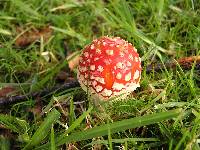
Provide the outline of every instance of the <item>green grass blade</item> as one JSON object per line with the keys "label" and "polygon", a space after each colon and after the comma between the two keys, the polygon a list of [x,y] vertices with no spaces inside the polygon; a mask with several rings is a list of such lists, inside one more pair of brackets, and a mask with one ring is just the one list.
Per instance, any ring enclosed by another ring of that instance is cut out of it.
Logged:
{"label": "green grass blade", "polygon": [[[76,127],[78,127],[81,123],[91,111],[92,111],[93,107],[90,107],[87,111],[82,114],[79,118],[75,120],[71,126],[67,129],[68,130],[56,139],[57,142],[56,142],[58,146],[58,142],[64,138],[68,136],[69,133],[73,131]],[[47,144],[37,148],[35,149],[44,149],[49,146],[49,143]]]}
{"label": "green grass blade", "polygon": [[70,100],[70,106],[69,119],[69,125],[71,126],[73,123],[75,119],[75,114],[74,109],[75,111],[74,107],[74,103],[72,97]]}
{"label": "green grass blade", "polygon": [[48,133],[52,126],[52,124],[56,122],[56,120],[58,120],[60,116],[60,113],[55,109],[53,109],[48,115],[44,121],[40,126],[36,132],[35,132],[30,141],[25,147],[24,150],[31,149],[33,149],[31,148],[39,144],[48,134]]}
{"label": "green grass blade", "polygon": [[32,9],[29,5],[25,3],[20,0],[12,0],[12,3],[24,12],[31,15],[30,16],[30,17],[33,16],[36,18],[41,18],[41,16],[36,10]]}
{"label": "green grass blade", "polygon": [[164,96],[166,95],[166,90],[163,90],[158,96],[151,101],[150,101],[148,105],[147,103],[147,106],[141,110],[140,109],[140,113],[142,113],[149,109],[153,104],[159,100]]}
{"label": "green grass blade", "polygon": [[111,133],[114,133],[126,130],[132,128],[134,128],[146,125],[151,124],[162,121],[163,120],[171,119],[178,116],[180,112],[180,108],[179,110],[175,110],[171,111],[158,113],[150,115],[128,119],[122,121],[118,121],[111,124],[107,124],[100,126],[84,131],[75,133],[69,136],[64,138],[56,143],[59,145],[61,145],[67,142],[77,141],[89,139],[96,137],[103,136],[108,134],[108,126],[110,129]]}
{"label": "green grass blade", "polygon": [[55,142],[54,129],[53,125],[52,124],[51,133],[51,141],[50,139],[51,143],[51,150],[56,150]]}
{"label": "green grass blade", "polygon": [[11,144],[9,139],[1,135],[0,138],[0,150],[10,150]]}
{"label": "green grass blade", "polygon": [[59,138],[59,140],[60,140],[71,132],[77,127],[81,124],[81,123],[91,111],[92,111],[93,107],[90,107],[87,111],[83,113],[80,117],[73,122],[73,123],[64,134],[65,135],[61,135]]}
{"label": "green grass blade", "polygon": [[24,134],[28,129],[29,128],[29,124],[24,120],[22,120],[18,118],[12,116],[0,114],[0,124],[4,125],[5,127],[13,131],[14,132],[16,132],[20,134]]}
{"label": "green grass blade", "polygon": [[[142,126],[152,124],[165,120],[171,119],[178,116],[180,114],[181,110],[182,109],[175,109],[177,110],[172,110],[170,111],[157,113],[149,115],[142,116],[115,122],[110,124],[107,124],[95,127],[94,128],[83,131],[77,132],[70,135],[63,134],[61,137],[57,138],[56,142],[57,146],[59,146],[63,144],[68,143],[75,141],[78,141],[85,140],[97,137],[102,136],[108,135],[108,128],[110,128],[111,133],[113,133],[120,132],[125,130]],[[43,149],[48,148],[48,145],[44,145],[43,147],[39,147],[39,149]]]}
{"label": "green grass blade", "polygon": [[111,149],[113,149],[112,144],[112,138],[110,128],[108,126],[108,139],[109,149],[113,150]]}
{"label": "green grass blade", "polygon": [[0,34],[9,35],[11,35],[11,32],[7,30],[3,29],[0,28]]}
{"label": "green grass blade", "polygon": [[68,2],[62,5],[55,7],[49,10],[52,12],[60,10],[71,9],[72,8],[81,7],[82,5],[82,4],[75,1],[71,2]]}
{"label": "green grass blade", "polygon": [[55,31],[65,34],[74,38],[77,38],[78,39],[81,46],[84,46],[86,43],[86,39],[82,34],[78,33],[69,26],[68,25],[67,29],[58,28],[58,27],[51,26],[51,28]]}

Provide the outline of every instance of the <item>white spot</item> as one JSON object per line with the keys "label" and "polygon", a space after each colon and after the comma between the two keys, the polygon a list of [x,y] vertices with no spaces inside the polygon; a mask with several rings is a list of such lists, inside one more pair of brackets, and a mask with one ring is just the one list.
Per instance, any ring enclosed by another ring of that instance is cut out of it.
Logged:
{"label": "white spot", "polygon": [[109,55],[113,55],[113,50],[106,50],[106,53]]}
{"label": "white spot", "polygon": [[100,41],[97,42],[100,46],[101,42]]}
{"label": "white spot", "polygon": [[106,46],[106,42],[103,42],[103,46]]}
{"label": "white spot", "polygon": [[84,56],[87,58],[89,55],[89,53],[88,52],[84,52]]}
{"label": "white spot", "polygon": [[97,71],[101,72],[105,69],[103,67],[99,65]]}
{"label": "white spot", "polygon": [[113,94],[116,96],[120,95],[119,99],[120,98],[121,99],[125,99],[130,92],[129,92],[124,89],[120,90],[122,91],[116,92],[116,90]]}
{"label": "white spot", "polygon": [[117,73],[116,77],[117,79],[121,79],[122,78],[122,74],[121,73]]}
{"label": "white spot", "polygon": [[112,91],[105,88],[102,92],[102,95],[105,96],[111,96],[112,95]]}
{"label": "white spot", "polygon": [[114,96],[118,95],[119,92],[114,91],[113,94]]}
{"label": "white spot", "polygon": [[138,78],[140,74],[141,73],[137,70],[136,70],[134,75],[134,79],[138,79]]}
{"label": "white spot", "polygon": [[86,80],[88,78],[88,74],[86,72],[85,76]]}
{"label": "white spot", "polygon": [[116,65],[117,68],[121,69],[125,68],[125,66],[122,62],[118,62]]}
{"label": "white spot", "polygon": [[114,44],[110,44],[110,47],[114,47]]}
{"label": "white spot", "polygon": [[94,87],[97,85],[97,81],[92,81],[93,88]]}
{"label": "white spot", "polygon": [[103,89],[102,86],[98,85],[97,87],[96,85],[96,91],[99,92]]}
{"label": "white spot", "polygon": [[129,54],[128,58],[133,61],[133,58],[132,54]]}
{"label": "white spot", "polygon": [[127,61],[127,65],[128,67],[132,66],[131,62]]}
{"label": "white spot", "polygon": [[93,61],[96,61],[100,59],[97,57],[93,59],[95,60]]}
{"label": "white spot", "polygon": [[126,86],[126,91],[131,92],[135,90],[136,90],[137,87],[140,87],[140,85],[133,82],[129,83],[127,83]]}
{"label": "white spot", "polygon": [[87,69],[84,65],[84,67],[80,67],[79,70],[80,72],[84,72],[88,70]]}
{"label": "white spot", "polygon": [[121,46],[119,45],[115,46],[118,48]]}
{"label": "white spot", "polygon": [[95,48],[93,43],[91,46],[91,49],[94,49]]}
{"label": "white spot", "polygon": [[109,65],[111,62],[107,59],[103,61],[105,62],[104,63],[107,65]]}
{"label": "white spot", "polygon": [[131,72],[130,72],[126,75],[125,76],[125,81],[130,81],[131,79]]}
{"label": "white spot", "polygon": [[141,63],[141,58],[139,56],[139,60]]}
{"label": "white spot", "polygon": [[96,51],[96,53],[101,54],[101,50],[97,48]]}
{"label": "white spot", "polygon": [[135,57],[135,61],[138,62],[139,61],[138,57]]}
{"label": "white spot", "polygon": [[135,52],[137,52],[137,50],[138,49],[134,48]]}
{"label": "white spot", "polygon": [[104,78],[98,77],[94,77],[95,80],[103,84],[105,84]]}
{"label": "white spot", "polygon": [[90,68],[90,70],[94,71],[95,69],[95,65],[91,65]]}
{"label": "white spot", "polygon": [[111,87],[115,90],[121,90],[126,87],[124,85],[120,83],[114,82],[113,87]]}
{"label": "white spot", "polygon": [[119,91],[123,89],[123,88],[127,88],[126,87],[124,84],[115,82],[114,83],[112,88],[115,90],[119,90]]}
{"label": "white spot", "polygon": [[125,46],[123,46],[127,48],[129,45],[129,43],[125,41],[125,45],[124,43]]}
{"label": "white spot", "polygon": [[90,63],[90,59],[87,59],[87,62]]}
{"label": "white spot", "polygon": [[92,75],[91,74],[90,79],[94,79],[96,78]]}

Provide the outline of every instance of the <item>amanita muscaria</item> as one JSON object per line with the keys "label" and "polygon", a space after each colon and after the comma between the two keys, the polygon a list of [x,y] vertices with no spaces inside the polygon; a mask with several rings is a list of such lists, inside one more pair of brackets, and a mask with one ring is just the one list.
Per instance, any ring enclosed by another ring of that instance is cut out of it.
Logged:
{"label": "amanita muscaria", "polygon": [[121,97],[124,98],[130,93],[140,86],[139,84],[141,76],[141,60],[137,52],[136,48],[126,41],[118,37],[109,37],[105,36],[95,40],[84,48],[80,57],[80,61],[79,61],[77,77],[81,86],[83,90],[87,91],[92,95],[102,100],[107,100],[111,98],[116,97],[120,95],[126,95]]}

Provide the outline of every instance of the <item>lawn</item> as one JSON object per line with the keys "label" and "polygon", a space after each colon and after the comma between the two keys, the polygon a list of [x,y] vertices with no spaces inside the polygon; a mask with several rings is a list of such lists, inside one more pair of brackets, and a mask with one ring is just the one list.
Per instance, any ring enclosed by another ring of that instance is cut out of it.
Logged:
{"label": "lawn", "polygon": [[[194,0],[97,0],[0,0],[0,149],[4,150],[15,149],[43,149],[110,149],[167,149],[171,150],[188,149],[200,150],[200,0]],[[98,104],[94,104],[91,96],[81,89],[77,81],[77,70],[76,66],[78,57],[85,46],[101,36],[120,37],[133,44],[137,49],[142,61],[142,70],[140,86],[124,100],[99,101]]]}

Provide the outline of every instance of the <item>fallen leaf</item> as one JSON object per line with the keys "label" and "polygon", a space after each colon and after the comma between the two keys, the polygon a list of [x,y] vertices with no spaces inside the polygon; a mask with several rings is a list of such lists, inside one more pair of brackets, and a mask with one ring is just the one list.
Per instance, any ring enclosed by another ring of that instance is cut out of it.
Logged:
{"label": "fallen leaf", "polygon": [[69,73],[68,73],[64,71],[60,71],[56,77],[57,80],[62,81],[66,81],[69,76]]}
{"label": "fallen leaf", "polygon": [[9,87],[4,87],[0,89],[0,97],[5,97],[14,92],[15,90],[15,88],[8,86]]}
{"label": "fallen leaf", "polygon": [[192,67],[192,65],[196,60],[197,65],[198,64],[200,63],[200,56],[189,56],[191,57],[186,57],[178,59],[177,61],[179,64],[180,65],[187,69]]}
{"label": "fallen leaf", "polygon": [[52,34],[53,30],[48,26],[45,27],[37,29],[33,28],[32,27],[29,31],[28,29],[27,31],[21,28],[18,28],[16,29],[18,34],[22,34],[17,36],[20,36],[18,37],[17,38],[15,42],[15,45],[19,47],[24,47],[29,45],[34,42],[38,40],[40,40],[41,37],[43,37],[44,41],[48,41],[48,40]]}
{"label": "fallen leaf", "polygon": [[74,70],[78,65],[80,57],[80,52],[75,52],[71,54],[67,57],[67,59],[70,70]]}

